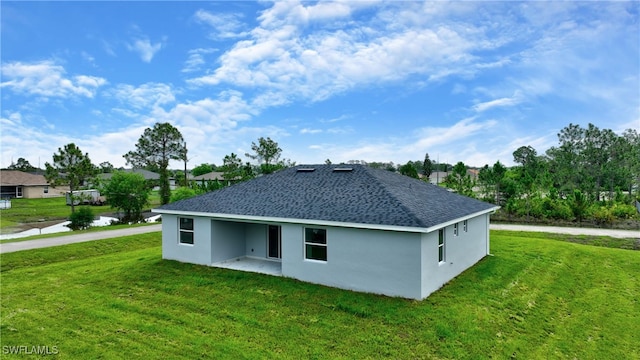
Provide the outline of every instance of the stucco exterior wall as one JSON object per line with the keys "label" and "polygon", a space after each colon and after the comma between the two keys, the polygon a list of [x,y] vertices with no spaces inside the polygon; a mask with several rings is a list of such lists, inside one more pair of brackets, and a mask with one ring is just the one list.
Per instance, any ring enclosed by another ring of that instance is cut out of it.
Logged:
{"label": "stucco exterior wall", "polygon": [[246,224],[245,234],[246,238],[246,248],[245,250],[246,256],[261,258],[267,258],[267,225],[263,224]]}
{"label": "stucco exterior wall", "polygon": [[345,289],[418,299],[421,297],[420,286],[421,234],[331,227],[325,227],[327,239],[327,261],[323,262],[304,259],[304,225],[283,225],[282,230],[282,274],[296,279]]}
{"label": "stucco exterior wall", "polygon": [[[489,214],[468,220],[466,233],[462,221],[458,225],[458,236],[454,236],[453,224],[445,228],[445,261],[438,262],[438,229],[428,234],[309,225],[308,227],[326,229],[327,249],[327,261],[306,260],[304,250],[304,224],[281,224],[281,263],[282,275],[309,282],[346,289],[422,300],[487,255],[489,250]],[[219,220],[202,217],[194,217],[194,245],[179,244],[178,215],[163,214],[163,258],[205,265],[245,256],[267,258],[267,225]]]}
{"label": "stucco exterior wall", "polygon": [[211,218],[192,217],[194,220],[194,244],[179,244],[179,238],[178,215],[163,214],[162,227],[162,255],[164,259],[176,260],[184,262],[206,265],[212,264]]}
{"label": "stucco exterior wall", "polygon": [[422,235],[422,269],[421,273],[422,279],[422,299],[442,287],[446,283],[476,263],[488,254],[488,245],[489,235],[488,231],[489,215],[485,214],[468,220],[467,232],[464,231],[462,221],[458,223],[458,236],[454,236],[454,225],[445,228],[445,261],[440,264],[438,256],[438,230]]}
{"label": "stucco exterior wall", "polygon": [[245,256],[246,247],[245,242],[245,231],[246,223],[241,223],[215,220],[211,220],[211,240],[212,244],[211,251],[211,263],[219,262],[226,260]]}
{"label": "stucco exterior wall", "polygon": [[23,189],[23,198],[42,198],[48,195],[44,193],[44,186],[24,186]]}

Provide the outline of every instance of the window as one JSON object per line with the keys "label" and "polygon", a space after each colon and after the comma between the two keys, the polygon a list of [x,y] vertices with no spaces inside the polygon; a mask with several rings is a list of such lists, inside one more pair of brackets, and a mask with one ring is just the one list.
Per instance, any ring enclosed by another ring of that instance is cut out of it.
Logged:
{"label": "window", "polygon": [[189,244],[194,245],[194,220],[191,218],[179,218],[179,244]]}
{"label": "window", "polygon": [[18,186],[17,188],[16,186],[16,197],[21,198],[23,197],[23,190],[22,186]]}
{"label": "window", "polygon": [[454,225],[453,232],[454,236],[458,236],[458,223],[455,223]]}
{"label": "window", "polygon": [[445,260],[445,229],[440,229],[439,231],[438,246],[438,258],[439,262],[444,262]]}
{"label": "window", "polygon": [[44,186],[43,190],[44,188],[44,194],[48,194],[49,190],[49,187],[48,186]]}
{"label": "window", "polygon": [[326,233],[326,229],[309,228],[305,228],[305,259],[327,261],[327,252]]}
{"label": "window", "polygon": [[463,231],[466,232],[468,231],[468,222],[469,221],[465,220],[463,222]]}

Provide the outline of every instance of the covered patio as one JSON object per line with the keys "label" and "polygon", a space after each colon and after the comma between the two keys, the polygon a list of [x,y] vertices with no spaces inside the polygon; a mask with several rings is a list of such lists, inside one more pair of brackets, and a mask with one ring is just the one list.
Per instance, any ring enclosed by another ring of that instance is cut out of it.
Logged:
{"label": "covered patio", "polygon": [[250,257],[246,257],[246,256],[214,263],[210,266],[235,270],[258,273],[276,276],[282,276],[282,269],[280,261]]}

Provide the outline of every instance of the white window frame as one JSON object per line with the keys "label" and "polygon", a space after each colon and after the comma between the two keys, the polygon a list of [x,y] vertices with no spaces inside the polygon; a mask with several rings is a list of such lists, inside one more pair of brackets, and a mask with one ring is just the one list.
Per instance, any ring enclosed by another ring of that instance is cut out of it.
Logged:
{"label": "white window frame", "polygon": [[44,186],[43,188],[43,192],[44,194],[48,194],[49,192],[49,186]]}
{"label": "white window frame", "polygon": [[465,233],[468,232],[468,220],[464,220],[463,223],[463,230]]}
{"label": "white window frame", "polygon": [[446,262],[446,235],[445,228],[441,228],[438,232],[438,259],[440,264],[442,264]]}
{"label": "white window frame", "polygon": [[[193,246],[195,242],[195,233],[194,235],[195,222],[194,218],[180,217],[178,217],[178,243],[181,245]],[[191,220],[191,229],[183,229],[182,226],[182,219]],[[187,234],[188,233],[192,234],[191,235],[191,242],[183,242],[182,239],[182,235],[183,233]]]}
{"label": "white window frame", "polygon": [[[304,245],[303,243],[304,259],[306,261],[310,261],[315,262],[326,263],[328,258],[328,249],[327,232],[326,228],[314,227],[304,227],[303,230],[304,231],[303,235]],[[309,257],[307,253],[307,246],[318,247],[325,247],[325,259],[317,259]],[[307,230],[318,230],[324,232],[324,244],[315,242],[307,241]]]}
{"label": "white window frame", "polygon": [[453,234],[454,236],[458,236],[459,230],[459,223],[455,223],[453,229]]}

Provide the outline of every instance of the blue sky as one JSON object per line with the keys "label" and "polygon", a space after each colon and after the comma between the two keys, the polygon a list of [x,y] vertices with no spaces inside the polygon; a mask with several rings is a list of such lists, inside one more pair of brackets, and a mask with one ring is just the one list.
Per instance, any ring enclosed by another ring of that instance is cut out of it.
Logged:
{"label": "blue sky", "polygon": [[123,154],[133,149],[143,130],[157,122],[170,122],[181,131],[189,147],[190,167],[206,162],[220,165],[224,156],[233,152],[243,156],[261,135],[279,142],[284,156],[300,164],[355,160],[404,162],[423,159],[426,152],[435,160],[479,166],[496,162],[513,165],[512,152],[521,146],[531,145],[541,153],[558,142],[556,134],[569,123],[594,125],[620,132],[628,128],[640,129],[640,30],[638,2],[412,2],[401,1],[273,2],[19,2],[1,1],[1,167],[22,156],[35,165],[50,161],[55,150],[73,141],[97,164],[104,161],[124,167]]}

